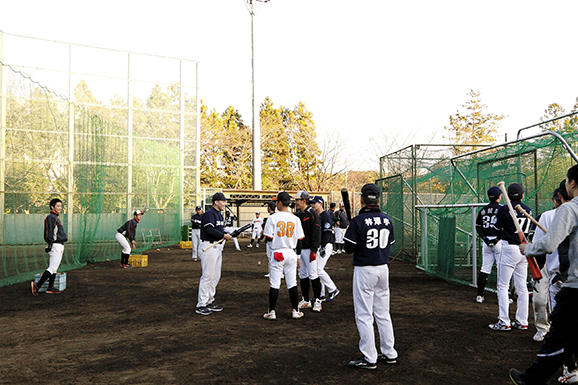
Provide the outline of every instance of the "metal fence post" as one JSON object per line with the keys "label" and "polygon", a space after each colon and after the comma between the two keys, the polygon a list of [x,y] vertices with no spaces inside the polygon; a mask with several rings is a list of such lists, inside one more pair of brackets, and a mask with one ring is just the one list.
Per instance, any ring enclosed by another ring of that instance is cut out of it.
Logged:
{"label": "metal fence post", "polygon": [[179,213],[179,227],[183,224],[184,212],[184,162],[185,140],[185,118],[184,116],[185,102],[182,77],[183,75],[183,65],[182,60],[179,60],[179,118],[180,136],[179,149],[180,157],[179,176],[179,204],[180,208]]}
{"label": "metal fence post", "polygon": [[131,55],[129,52],[127,55],[127,164],[127,193],[126,197],[127,211],[127,217],[132,218],[132,180],[133,148],[133,95],[131,77]]}
{"label": "metal fence post", "polygon": [[196,117],[195,150],[195,200],[197,205],[201,205],[200,194],[201,187],[200,182],[200,156],[201,148],[200,150],[201,126],[201,116],[200,95],[199,74],[200,68],[200,64],[197,60],[196,65],[196,76],[195,80],[196,86],[196,99],[195,103],[196,107]]}
{"label": "metal fence post", "polygon": [[73,239],[73,219],[74,201],[73,203],[74,196],[73,194],[74,190],[74,118],[75,120],[73,97],[72,72],[72,45],[68,43],[69,53],[68,76],[68,162],[67,197],[67,215],[68,220],[67,225],[67,231],[69,239]]}
{"label": "metal fence post", "polygon": [[[4,65],[0,63],[0,244],[4,243],[4,228],[5,196],[5,175],[6,153],[6,149],[5,144],[6,140],[6,98],[7,100],[6,91],[6,72],[4,69]],[[4,33],[0,30],[0,60],[3,64],[3,54]]]}
{"label": "metal fence post", "polygon": [[477,286],[477,243],[476,222],[477,216],[476,207],[472,207],[472,283]]}
{"label": "metal fence post", "polygon": [[424,269],[428,272],[429,266],[429,261],[428,238],[428,231],[427,212],[427,208],[424,208],[422,214],[422,248],[421,246],[422,252],[422,261],[424,265]]}

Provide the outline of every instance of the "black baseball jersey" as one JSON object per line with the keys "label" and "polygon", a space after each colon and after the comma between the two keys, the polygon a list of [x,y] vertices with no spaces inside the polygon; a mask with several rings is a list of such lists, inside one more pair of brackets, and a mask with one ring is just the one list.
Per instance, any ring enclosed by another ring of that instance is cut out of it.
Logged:
{"label": "black baseball jersey", "polygon": [[192,215],[191,220],[191,228],[196,230],[201,228],[201,220],[202,216],[196,213]]}
{"label": "black baseball jersey", "polygon": [[49,215],[45,218],[44,227],[44,238],[45,242],[50,244],[55,243],[59,243],[64,244],[67,240],[67,234],[65,233],[63,225],[59,219],[59,215],[55,211],[51,211]]}
{"label": "black baseball jersey", "polygon": [[497,221],[497,217],[498,211],[501,206],[498,202],[491,202],[485,206],[479,211],[476,222],[476,229],[477,233],[483,240],[486,244],[492,241],[496,241],[500,233],[500,232],[495,226]]}
{"label": "black baseball jersey", "polygon": [[138,224],[138,220],[137,222],[134,218],[124,223],[121,227],[117,229],[117,232],[120,233],[126,237],[131,242],[135,240],[136,233],[136,229]]}
{"label": "black baseball jersey", "polygon": [[300,218],[303,230],[304,230],[305,238],[300,241],[300,246],[297,250],[308,249],[316,251],[320,247],[321,232],[319,215],[315,211],[312,207],[308,206],[304,211],[300,211],[296,212],[296,216]]}
{"label": "black baseball jersey", "polygon": [[390,247],[395,241],[394,236],[393,225],[389,217],[380,211],[379,207],[363,207],[357,216],[352,219],[346,232],[344,238],[346,245],[346,249],[353,248],[353,266],[383,265],[389,262]]}
{"label": "black baseball jersey", "polygon": [[213,207],[212,207],[202,215],[201,222],[201,232],[200,236],[202,241],[216,242],[223,238],[225,233],[224,228],[224,220],[221,212],[217,210]]}
{"label": "black baseball jersey", "polygon": [[345,229],[348,227],[349,223],[346,212],[343,210],[338,210],[336,213],[336,222],[338,222],[338,224],[339,228],[344,229]]}
{"label": "black baseball jersey", "polygon": [[321,237],[320,246],[323,247],[328,243],[334,243],[334,228],[333,230],[334,225],[332,216],[329,211],[324,211],[318,216],[320,217]]}
{"label": "black baseball jersey", "polygon": [[[512,219],[507,205],[503,205],[498,210],[497,219],[495,227],[500,231],[499,238],[506,241],[510,244],[517,245],[521,244],[516,228]],[[531,221],[522,214],[516,210],[514,210],[519,224],[525,236],[527,237],[530,230]],[[511,201],[512,208],[519,204],[531,217],[532,213],[530,208],[519,201]]]}

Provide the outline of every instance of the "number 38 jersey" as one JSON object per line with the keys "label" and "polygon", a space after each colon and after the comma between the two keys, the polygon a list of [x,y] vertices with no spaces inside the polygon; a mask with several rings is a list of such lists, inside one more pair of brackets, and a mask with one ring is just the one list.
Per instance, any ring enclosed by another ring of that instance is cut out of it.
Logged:
{"label": "number 38 jersey", "polygon": [[300,219],[290,212],[281,211],[275,213],[268,217],[265,225],[264,234],[267,237],[272,239],[270,246],[272,250],[277,250],[286,248],[291,249],[295,249],[299,240],[304,238],[304,234]]}
{"label": "number 38 jersey", "polygon": [[360,210],[359,215],[352,219],[343,239],[355,245],[353,261],[353,266],[383,265],[389,262],[390,247],[395,241],[394,236],[393,225],[389,217],[381,212],[379,208],[375,207],[365,207]]}
{"label": "number 38 jersey", "polygon": [[[521,243],[514,223],[510,215],[509,210],[507,205],[503,205],[498,210],[496,225],[496,228],[500,231],[499,238],[513,245],[518,245]],[[527,237],[530,230],[531,221],[518,211],[514,209],[519,224],[525,236]],[[518,204],[532,217],[532,211],[528,206],[518,201],[511,201],[512,207],[516,207]]]}

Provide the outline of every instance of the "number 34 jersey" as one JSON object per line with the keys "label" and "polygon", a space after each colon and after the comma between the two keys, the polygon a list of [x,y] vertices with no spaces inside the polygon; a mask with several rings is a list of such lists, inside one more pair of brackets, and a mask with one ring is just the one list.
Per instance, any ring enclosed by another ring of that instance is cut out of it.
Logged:
{"label": "number 34 jersey", "polygon": [[[513,245],[518,245],[521,243],[514,223],[511,216],[507,205],[503,205],[498,210],[496,228],[500,231],[499,238]],[[519,224],[525,236],[527,237],[530,230],[531,221],[518,211],[514,209]],[[532,217],[532,211],[528,206],[518,201],[511,201],[512,207],[516,207],[519,203],[523,209]]]}
{"label": "number 34 jersey", "polygon": [[273,250],[277,250],[286,248],[291,249],[295,249],[299,240],[304,238],[304,234],[300,219],[292,213],[281,211],[275,213],[268,217],[265,225],[264,234],[267,237],[272,239],[270,248]]}
{"label": "number 34 jersey", "polygon": [[353,266],[383,265],[389,262],[390,247],[395,241],[394,236],[393,225],[390,218],[381,212],[379,208],[365,207],[360,210],[359,215],[352,219],[346,232],[344,237],[344,241],[354,244]]}

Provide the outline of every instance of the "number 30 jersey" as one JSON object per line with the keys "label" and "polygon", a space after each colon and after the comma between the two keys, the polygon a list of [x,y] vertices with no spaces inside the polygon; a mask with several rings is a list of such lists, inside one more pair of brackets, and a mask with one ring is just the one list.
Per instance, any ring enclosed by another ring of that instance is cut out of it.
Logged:
{"label": "number 30 jersey", "polygon": [[344,240],[355,245],[353,255],[353,265],[358,266],[381,265],[389,263],[390,246],[395,242],[394,236],[393,225],[388,216],[381,212],[379,208],[375,207],[365,207],[360,210],[359,215],[352,219],[344,236]]}
{"label": "number 30 jersey", "polygon": [[286,248],[295,249],[299,240],[304,238],[304,234],[300,219],[292,213],[288,212],[280,211],[269,216],[265,224],[264,235],[272,240],[270,246],[272,250],[277,250]]}
{"label": "number 30 jersey", "polygon": [[[496,228],[500,231],[499,238],[513,245],[518,245],[521,243],[514,223],[510,215],[509,210],[507,205],[503,205],[498,210]],[[531,221],[521,213],[514,209],[519,224],[525,236],[527,237],[530,230]],[[528,206],[518,201],[511,201],[512,207],[516,207],[519,203],[523,209],[532,217],[532,211]]]}

